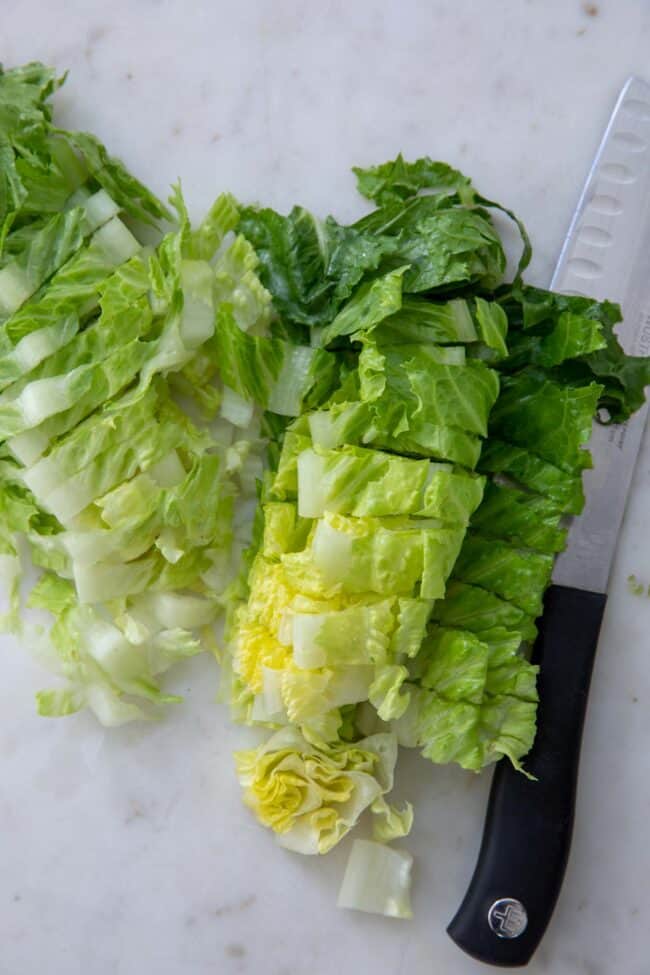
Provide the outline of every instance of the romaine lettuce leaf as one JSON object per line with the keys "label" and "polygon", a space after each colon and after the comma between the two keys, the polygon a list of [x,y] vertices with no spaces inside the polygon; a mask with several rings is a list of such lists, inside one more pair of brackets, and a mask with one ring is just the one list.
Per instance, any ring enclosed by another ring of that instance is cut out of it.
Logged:
{"label": "romaine lettuce leaf", "polygon": [[217,312],[214,337],[210,348],[224,383],[242,397],[281,415],[298,416],[306,404],[318,405],[332,389],[337,377],[335,358],[323,349],[291,345],[284,340],[268,336],[250,335],[240,329],[235,320],[232,308],[224,302]]}
{"label": "romaine lettuce leaf", "polygon": [[398,454],[448,461],[473,469],[477,463],[481,452],[481,440],[478,435],[469,433],[457,426],[431,423],[420,411],[409,415],[404,405],[396,395],[390,405],[381,401],[336,403],[326,410],[318,410],[309,415],[309,428],[313,444],[326,448],[347,444],[369,445]]}
{"label": "romaine lettuce leaf", "polygon": [[457,557],[464,534],[463,527],[443,527],[434,521],[403,518],[373,519],[354,519],[326,512],[317,523],[310,544],[310,557],[327,587],[338,586],[349,593],[370,591],[387,595],[414,595],[417,587],[422,598],[439,598],[444,594],[446,581]]}
{"label": "romaine lettuce leaf", "polygon": [[465,538],[461,552],[454,566],[453,574],[456,579],[483,588],[500,596],[534,617],[541,615],[542,607],[542,595],[549,583],[554,560],[553,556],[518,548],[511,544],[490,538],[484,538],[472,532]]}
{"label": "romaine lettuce leaf", "polygon": [[585,386],[575,386],[560,383],[532,370],[502,379],[502,392],[490,418],[490,433],[500,439],[521,446],[569,474],[575,474],[591,465],[591,456],[582,446],[588,442],[595,413],[603,387],[595,382]]}
{"label": "romaine lettuce leaf", "polygon": [[[132,380],[151,354],[153,343],[136,338],[108,353],[105,358],[72,366],[70,371],[37,379],[27,385],[14,399],[4,394],[0,395],[0,437],[7,439],[34,430],[44,435],[45,443],[66,432],[98,406],[123,389]],[[134,311],[133,318],[134,324],[142,318]],[[99,348],[105,345],[103,337],[97,344]],[[13,391],[11,386],[5,393]]]}
{"label": "romaine lettuce leaf", "polygon": [[386,274],[365,283],[357,290],[330,324],[325,327],[320,336],[320,343],[325,347],[340,336],[353,336],[373,330],[388,317],[398,312],[402,306],[402,278],[407,267],[391,270]]}
{"label": "romaine lettuce leaf", "polygon": [[97,456],[136,436],[150,424],[155,422],[155,415],[164,394],[163,386],[153,383],[142,397],[133,398],[129,393],[106,404],[103,409],[93,414],[57,442],[47,456],[28,467],[22,476],[24,483],[39,497],[45,497],[68,479],[94,461]]}
{"label": "romaine lettuce leaf", "polygon": [[454,197],[461,199],[471,199],[474,193],[470,180],[459,171],[442,162],[435,162],[426,157],[417,160],[413,163],[406,162],[400,153],[395,160],[367,168],[352,167],[357,179],[357,188],[362,195],[381,206],[394,203],[401,204],[424,189],[433,196]]}
{"label": "romaine lettuce leaf", "polygon": [[[428,467],[427,462],[411,461],[374,451],[350,447],[327,451],[310,447],[298,454],[297,463],[298,510],[303,517],[313,518],[322,516],[325,510],[359,516],[379,516],[394,513],[409,513],[418,509],[418,501],[423,493]],[[391,501],[386,495],[390,491]]]}
{"label": "romaine lettuce leaf", "polygon": [[[604,386],[599,405],[608,411],[612,422],[621,423],[644,402],[644,388],[650,384],[650,367],[647,357],[626,355],[616,337],[614,329],[622,318],[619,306],[607,301],[600,302],[587,297],[554,293],[529,286],[519,285],[503,296],[502,300],[512,326],[529,330],[543,337],[543,341],[552,343],[553,358],[561,362],[552,373],[561,382],[587,384],[595,380]],[[563,360],[557,359],[560,350],[564,356]],[[572,323],[573,329],[569,335],[569,327]],[[554,330],[558,336],[552,339]]]}
{"label": "romaine lettuce leaf", "polygon": [[522,610],[491,592],[462,582],[452,581],[449,585],[444,599],[435,602],[432,618],[447,627],[465,629],[480,635],[498,626],[519,634],[519,642],[534,640],[537,632],[533,618]]}
{"label": "romaine lettuce leaf", "polygon": [[106,190],[124,212],[145,223],[153,223],[170,217],[169,210],[139,181],[127,170],[121,161],[109,155],[104,145],[93,134],[82,132],[73,132],[56,129],[55,133],[80,154],[91,178]]}
{"label": "romaine lettuce leaf", "polygon": [[474,286],[491,290],[501,283],[506,266],[506,259],[500,239],[484,211],[455,208],[427,214],[418,212],[423,208],[417,206],[412,211],[412,236],[401,238],[393,256],[393,260],[411,264],[404,277],[404,290],[413,293],[448,290],[452,287]]}
{"label": "romaine lettuce leaf", "polygon": [[[477,771],[506,755],[518,769],[522,759],[532,747],[536,725],[536,702],[508,695],[486,696],[481,705],[463,700],[450,701],[431,690],[414,688],[411,692],[410,704],[403,717],[393,723],[401,744],[422,748],[422,755],[438,765],[454,762],[471,771]],[[400,721],[410,730],[404,734]]]}
{"label": "romaine lettuce leaf", "polygon": [[260,260],[260,276],[263,284],[272,295],[276,308],[287,321],[307,326],[324,325],[331,321],[343,301],[348,298],[367,272],[376,270],[386,253],[394,249],[394,242],[361,233],[353,228],[342,227],[331,218],[322,222],[300,207],[295,207],[286,218],[272,210],[247,207],[242,209],[239,229],[253,246]]}
{"label": "romaine lettuce leaf", "polygon": [[484,444],[478,467],[482,472],[497,475],[501,474],[524,487],[547,498],[567,514],[580,514],[584,504],[581,473],[568,473],[532,453],[524,447],[518,447],[504,442],[495,437],[490,437]]}
{"label": "romaine lettuce leaf", "polygon": [[19,218],[24,222],[34,215],[59,212],[72,192],[83,180],[84,176],[74,172],[75,167],[66,164],[67,160],[50,138],[51,109],[48,100],[64,79],[57,79],[54,70],[36,62],[7,71],[0,69],[0,258],[6,237],[13,223]]}
{"label": "romaine lettuce leaf", "polygon": [[380,328],[373,337],[379,346],[387,345],[424,344],[432,343],[441,344],[473,343],[478,341],[479,335],[467,301],[460,299],[453,299],[447,302],[436,302],[420,297],[408,295],[402,298],[401,309],[382,321]]}
{"label": "romaine lettuce leaf", "polygon": [[495,302],[489,302],[478,295],[475,299],[475,313],[478,333],[485,346],[496,353],[495,358],[503,359],[510,353],[506,343],[506,338],[508,331],[508,319],[502,307]]}
{"label": "romaine lettuce leaf", "polygon": [[[478,506],[482,496],[483,480],[451,465],[416,460],[365,448],[345,446],[336,450],[306,447],[297,457],[297,488],[298,508],[301,515],[308,518],[320,517],[327,511],[363,518],[402,515],[435,518],[448,524],[466,525],[472,513]],[[295,441],[291,440],[287,449],[287,439],[282,450],[293,449]]]}
{"label": "romaine lettuce leaf", "polygon": [[442,361],[436,346],[420,346],[416,345],[385,347],[380,350],[373,344],[367,343],[360,356],[361,399],[377,402],[378,411],[385,411],[401,415],[405,430],[410,430],[411,417],[419,423],[443,426],[453,425],[471,433],[485,436],[487,432],[487,418],[499,392],[499,381],[495,372],[477,359],[456,364]]}
{"label": "romaine lettuce leaf", "polygon": [[530,748],[534,737],[537,695],[535,681],[538,669],[516,653],[510,653],[506,660],[491,660],[491,646],[475,633],[451,629],[434,629],[422,649],[424,670],[416,687],[408,685],[409,703],[404,715],[393,723],[401,744],[421,747],[425,756],[435,763],[458,762],[461,766],[476,771],[506,754],[518,768],[520,760]]}
{"label": "romaine lettuce leaf", "polygon": [[292,644],[292,654],[295,664],[302,669],[317,669],[323,667],[337,667],[381,662],[387,657],[391,631],[395,624],[393,598],[368,604],[353,605],[341,610],[318,613],[290,612],[288,632],[284,636]]}
{"label": "romaine lettuce leaf", "polygon": [[492,480],[487,484],[481,504],[472,516],[472,527],[483,536],[502,539],[520,547],[533,549],[551,554],[562,551],[566,543],[566,528],[560,527],[559,521],[563,511],[561,503],[550,497],[521,490]]}
{"label": "romaine lettuce leaf", "polygon": [[[87,246],[79,250],[50,280],[46,288],[39,291],[6,321],[0,327],[0,348],[3,357],[12,354],[20,342],[34,332],[47,327],[53,328],[55,322],[73,317],[79,321],[79,326],[92,316],[98,307],[100,290],[103,283],[116,270],[116,264],[112,259],[113,254],[105,248],[106,236],[96,233],[90,240]],[[33,361],[30,366],[39,364]]]}
{"label": "romaine lettuce leaf", "polygon": [[502,206],[479,195],[470,182],[463,174],[444,163],[434,161],[427,157],[423,157],[413,162],[405,162],[401,154],[393,161],[366,169],[355,168],[358,190],[365,196],[379,203],[382,209],[362,219],[361,224],[365,226],[371,221],[375,227],[382,226],[382,210],[388,210],[391,224],[402,227],[405,219],[410,222],[414,211],[418,211],[424,205],[431,210],[441,209],[459,205],[470,208],[479,206],[496,209],[506,214],[516,225],[522,239],[523,248],[518,267],[517,282],[530,261],[532,250],[525,227],[513,212]]}

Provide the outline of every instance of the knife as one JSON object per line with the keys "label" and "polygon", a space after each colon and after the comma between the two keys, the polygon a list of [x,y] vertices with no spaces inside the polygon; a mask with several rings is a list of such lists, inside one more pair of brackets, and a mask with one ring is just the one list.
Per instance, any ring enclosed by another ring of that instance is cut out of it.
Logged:
{"label": "knife", "polygon": [[[447,930],[454,942],[474,958],[499,967],[525,966],[539,945],[555,907],[566,868],[573,825],[580,746],[590,680],[605,605],[608,579],[647,414],[647,404],[622,426],[595,423],[590,443],[594,466],[584,476],[586,506],[569,528],[567,548],[555,561],[552,583],[546,594],[533,659],[540,665],[538,727],[535,743],[524,765],[536,779],[528,779],[503,760],[495,768],[480,853],[466,896]],[[551,289],[620,302],[625,316],[618,335],[627,353],[649,354],[650,338],[650,84],[632,76],[623,87],[593,163],[551,281]]]}

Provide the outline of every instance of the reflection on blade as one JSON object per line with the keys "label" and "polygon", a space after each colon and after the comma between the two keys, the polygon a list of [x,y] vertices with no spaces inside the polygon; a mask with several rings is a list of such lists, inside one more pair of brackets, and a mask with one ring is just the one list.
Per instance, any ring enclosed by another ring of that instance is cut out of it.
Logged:
{"label": "reflection on blade", "polygon": [[[647,257],[650,253],[650,84],[631,77],[621,93],[589,175],[551,282],[551,289],[570,294],[583,294],[620,303],[625,320],[617,333],[627,353],[650,355],[650,276]],[[567,550],[556,559],[553,582],[593,591],[605,592],[630,484],[646,420],[647,405],[622,426],[595,424],[590,446],[595,467],[583,475],[587,501],[583,514],[571,523]]]}

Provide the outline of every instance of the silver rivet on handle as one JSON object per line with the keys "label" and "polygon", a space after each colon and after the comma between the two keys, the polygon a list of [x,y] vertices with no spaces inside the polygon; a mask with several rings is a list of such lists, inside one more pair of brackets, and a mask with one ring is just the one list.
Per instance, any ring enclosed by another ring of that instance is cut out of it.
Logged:
{"label": "silver rivet on handle", "polygon": [[517,898],[500,898],[492,904],[488,912],[488,922],[491,929],[498,937],[508,939],[518,938],[525,931],[528,921],[527,913],[523,904]]}

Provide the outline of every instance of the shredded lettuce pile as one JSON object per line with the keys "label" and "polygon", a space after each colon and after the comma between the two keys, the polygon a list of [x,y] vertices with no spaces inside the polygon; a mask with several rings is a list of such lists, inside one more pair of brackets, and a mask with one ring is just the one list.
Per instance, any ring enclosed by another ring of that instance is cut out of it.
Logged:
{"label": "shredded lettuce pile", "polygon": [[[227,332],[216,323],[235,322],[238,334],[252,344],[271,316],[271,299],[254,272],[258,261],[248,241],[233,233],[240,215],[232,197],[221,195],[197,228],[191,227],[179,187],[171,194],[172,214],[90,135],[62,131],[53,125],[48,98],[59,84],[51,70],[35,64],[0,74],[0,530],[1,569],[12,598],[5,623],[21,629],[40,657],[64,682],[37,695],[39,712],[52,717],[90,708],[105,725],[151,716],[160,705],[180,699],[163,691],[158,678],[171,664],[214,645],[210,627],[227,600],[227,590],[249,532],[245,521],[234,519],[234,505],[252,501],[262,469],[259,411],[243,400],[219,365]],[[39,574],[26,599],[27,606],[55,617],[48,633],[22,620],[20,583],[27,557]],[[153,232],[157,246],[144,246],[143,222],[168,225]],[[281,366],[283,343],[275,352]]]}
{"label": "shredded lettuce pile", "polygon": [[[62,81],[39,63],[0,73],[0,573],[10,600],[3,626],[19,631],[62,681],[37,695],[40,714],[60,717],[89,707],[106,726],[152,715],[179,698],[167,692],[160,676],[175,662],[204,651],[217,652],[234,717],[265,732],[262,743],[235,756],[245,802],[287,848],[307,854],[328,852],[369,812],[373,839],[355,841],[338,903],[398,917],[409,917],[410,855],[387,844],[409,833],[414,810],[389,803],[399,745],[419,748],[427,759],[476,771],[505,756],[521,771],[535,735],[537,667],[528,658],[555,556],[565,545],[567,518],[583,509],[582,471],[592,464],[586,446],[595,414],[619,423],[641,405],[650,374],[648,360],[624,355],[614,333],[620,310],[609,303],[544,291],[523,284],[531,244],[515,215],[481,196],[458,170],[426,158],[355,170],[360,191],[376,208],[348,227],[296,207],[286,216],[221,195],[198,226],[191,225],[180,188],[173,188],[169,210],[91,135],[56,128],[49,100]],[[497,225],[502,213],[517,223],[524,248],[512,283]],[[33,623],[26,609],[51,614],[48,628]]]}

